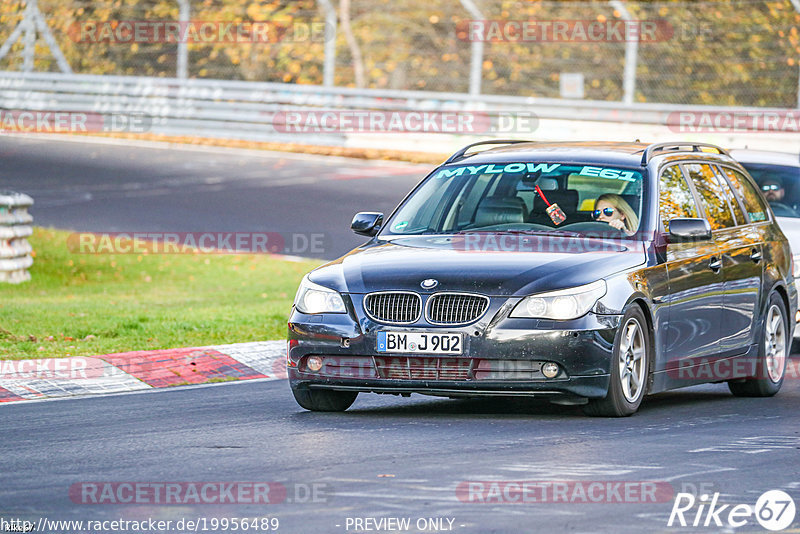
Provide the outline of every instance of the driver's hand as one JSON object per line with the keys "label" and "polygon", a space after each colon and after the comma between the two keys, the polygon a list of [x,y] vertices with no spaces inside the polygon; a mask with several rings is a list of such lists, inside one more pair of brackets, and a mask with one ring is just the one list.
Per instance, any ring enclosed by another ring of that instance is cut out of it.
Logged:
{"label": "driver's hand", "polygon": [[623,221],[619,219],[615,219],[608,222],[608,224],[614,228],[619,230],[621,231],[625,231],[625,226]]}

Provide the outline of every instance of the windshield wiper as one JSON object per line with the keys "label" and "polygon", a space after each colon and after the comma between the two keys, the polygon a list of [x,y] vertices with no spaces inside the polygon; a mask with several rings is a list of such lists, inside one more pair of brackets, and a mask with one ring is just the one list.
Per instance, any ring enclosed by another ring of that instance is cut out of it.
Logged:
{"label": "windshield wiper", "polygon": [[555,235],[562,236],[579,237],[585,235],[578,232],[563,230],[554,229],[550,230],[515,230],[512,229],[508,230],[504,230],[497,233],[504,233],[526,235]]}

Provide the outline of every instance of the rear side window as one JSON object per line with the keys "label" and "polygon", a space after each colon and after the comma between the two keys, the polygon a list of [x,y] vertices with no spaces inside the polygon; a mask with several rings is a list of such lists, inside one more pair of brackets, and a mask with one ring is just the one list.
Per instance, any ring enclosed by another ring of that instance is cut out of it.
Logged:
{"label": "rear side window", "polygon": [[669,232],[669,221],[676,218],[698,218],[698,213],[694,198],[690,189],[684,178],[682,173],[676,164],[665,169],[662,173],[660,179],[659,196],[660,214],[665,230]]}
{"label": "rear side window", "polygon": [[706,164],[686,164],[685,168],[697,192],[704,209],[712,230],[722,229],[735,226],[735,221],[724,192],[717,178],[710,165]]}
{"label": "rear side window", "polygon": [[761,222],[767,220],[766,208],[760,195],[746,177],[740,172],[728,167],[721,167],[725,173],[731,185],[736,191],[743,202],[745,209],[748,213],[751,222]]}
{"label": "rear side window", "polygon": [[716,172],[718,181],[728,200],[728,203],[734,215],[737,225],[743,225],[748,223],[748,222],[737,199],[727,181],[715,165],[714,169]]}

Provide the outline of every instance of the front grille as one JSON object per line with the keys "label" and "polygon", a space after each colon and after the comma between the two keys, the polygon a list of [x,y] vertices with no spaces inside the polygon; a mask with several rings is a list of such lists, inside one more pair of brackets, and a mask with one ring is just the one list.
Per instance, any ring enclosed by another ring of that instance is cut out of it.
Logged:
{"label": "front grille", "polygon": [[322,355],[323,363],[321,370],[315,372],[308,369],[308,358],[304,359],[299,368],[302,372],[323,377],[349,379],[370,379],[379,378],[374,366],[373,358],[369,356],[350,356]]}
{"label": "front grille", "polygon": [[375,293],[367,295],[365,299],[365,309],[368,315],[376,321],[388,323],[403,324],[413,323],[420,319],[421,313],[421,299],[419,295],[415,293],[405,292],[385,292],[381,293]]}
{"label": "front grille", "polygon": [[[396,380],[438,381],[538,381],[547,380],[540,370],[545,361],[529,360],[491,360],[460,357],[404,356],[318,355],[324,360],[320,371],[311,371],[307,366],[308,356],[297,365],[300,373],[321,378],[352,380],[373,380],[377,379]],[[564,378],[565,374],[561,373],[557,378]]]}
{"label": "front grille", "polygon": [[429,323],[448,325],[466,324],[475,321],[485,313],[489,304],[489,298],[480,295],[456,293],[440,293],[432,295],[428,303],[427,315]]}
{"label": "front grille", "polygon": [[470,380],[470,372],[472,360],[468,358],[406,357],[376,357],[375,362],[378,374],[380,378],[400,380]]}

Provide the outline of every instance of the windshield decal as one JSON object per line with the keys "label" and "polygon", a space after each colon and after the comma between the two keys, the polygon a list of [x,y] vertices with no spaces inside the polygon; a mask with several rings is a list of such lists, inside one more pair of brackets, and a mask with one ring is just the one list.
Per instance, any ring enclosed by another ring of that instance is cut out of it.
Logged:
{"label": "windshield decal", "polygon": [[584,166],[580,171],[579,175],[621,180],[631,182],[635,182],[634,173],[630,171],[625,171],[618,169],[589,166]]}
{"label": "windshield decal", "polygon": [[463,166],[449,169],[445,168],[438,171],[434,178],[448,178],[456,176],[461,176],[465,173],[469,175],[482,174],[521,173],[521,172],[536,173],[551,173],[563,165],[559,163],[547,164],[549,163],[511,163],[506,165],[487,164],[472,166]]}

